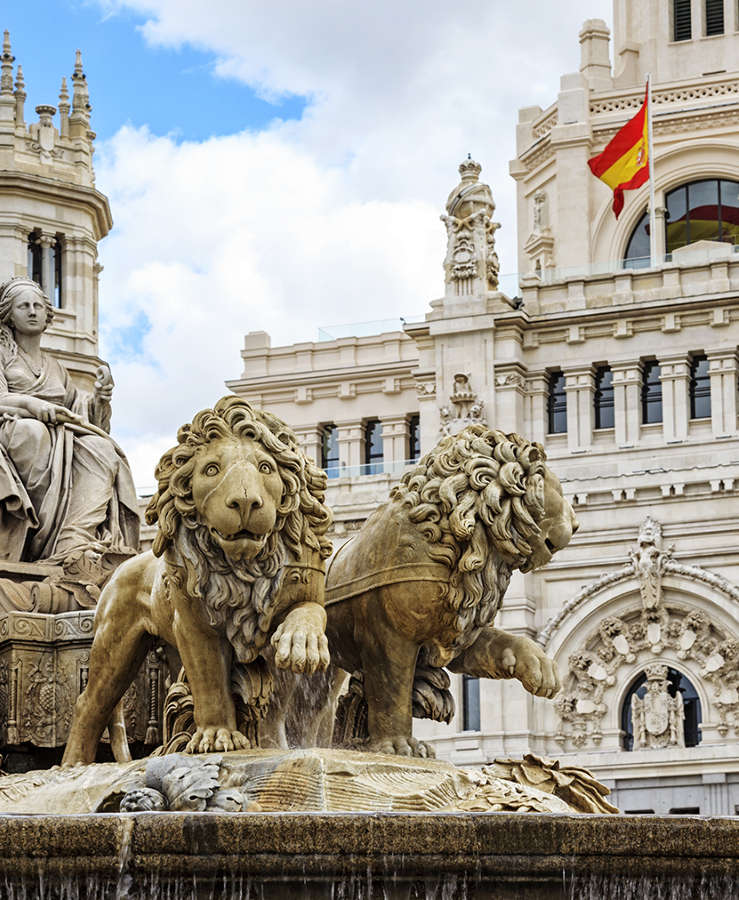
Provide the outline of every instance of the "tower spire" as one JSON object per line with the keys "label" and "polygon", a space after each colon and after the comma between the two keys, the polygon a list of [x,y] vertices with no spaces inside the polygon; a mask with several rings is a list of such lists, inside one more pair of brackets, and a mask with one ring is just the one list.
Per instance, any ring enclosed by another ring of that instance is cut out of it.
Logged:
{"label": "tower spire", "polygon": [[66,77],[62,77],[61,85],[59,95],[59,100],[58,107],[60,118],[60,135],[65,138],[69,133],[69,114],[70,110],[69,95],[67,85]]}
{"label": "tower spire", "polygon": [[89,116],[90,108],[86,76],[83,69],[81,51],[77,49],[74,70],[71,78],[73,86],[72,103],[72,112],[70,118],[70,136],[75,137],[88,137],[90,120]]}
{"label": "tower spire", "polygon": [[5,30],[3,35],[2,54],[0,58],[0,123],[14,123],[16,102],[13,93],[13,66],[14,58],[11,51],[9,32]]}
{"label": "tower spire", "polygon": [[17,70],[15,88],[16,112],[16,126],[24,126],[24,105],[27,95],[25,91],[25,86],[22,67],[19,63]]}

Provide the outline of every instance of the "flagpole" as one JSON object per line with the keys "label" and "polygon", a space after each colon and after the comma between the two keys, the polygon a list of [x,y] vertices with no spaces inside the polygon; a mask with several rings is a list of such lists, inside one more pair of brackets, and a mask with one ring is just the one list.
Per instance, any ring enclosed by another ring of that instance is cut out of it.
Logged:
{"label": "flagpole", "polygon": [[649,213],[650,235],[650,267],[654,268],[657,264],[657,244],[655,196],[655,191],[654,168],[655,170],[652,111],[652,85],[651,74],[647,73],[647,107],[648,143],[649,189]]}

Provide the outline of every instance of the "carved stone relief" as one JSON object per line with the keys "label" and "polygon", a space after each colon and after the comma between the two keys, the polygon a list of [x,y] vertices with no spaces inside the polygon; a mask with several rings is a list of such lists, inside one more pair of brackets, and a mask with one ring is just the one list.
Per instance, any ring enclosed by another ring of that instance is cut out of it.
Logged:
{"label": "carved stone relief", "polygon": [[469,424],[477,423],[484,424],[483,409],[483,403],[472,389],[468,375],[464,373],[456,373],[454,377],[454,382],[449,398],[449,404],[440,408],[441,436],[455,435]]}
{"label": "carved stone relief", "polygon": [[[666,666],[660,659],[665,653],[691,663],[691,670],[697,670],[717,712],[717,731],[723,737],[731,734],[739,738],[739,641],[701,609],[686,610],[682,605],[666,600],[662,591],[662,574],[672,572],[708,583],[726,581],[718,576],[696,567],[678,564],[672,558],[672,548],[663,549],[661,545],[661,526],[649,517],[640,529],[637,547],[629,551],[630,564],[585,588],[540,634],[539,641],[545,646],[554,629],[564,617],[587,598],[614,583],[637,577],[642,603],[617,616],[604,616],[582,643],[580,649],[570,655],[562,692],[555,702],[560,721],[555,739],[563,746],[569,742],[576,747],[599,746],[603,738],[603,719],[617,700],[620,669],[642,659],[647,678],[655,683],[645,700],[634,704],[635,746],[647,747],[682,746],[682,726],[674,725],[680,712],[666,701],[658,675]],[[671,736],[676,728],[680,737]]]}
{"label": "carved stone relief", "polygon": [[683,701],[681,695],[671,696],[668,690],[668,668],[665,664],[656,663],[646,666],[647,691],[643,698],[633,695],[631,708],[634,739],[634,746],[638,748],[664,748],[670,746],[681,747],[685,746],[683,725],[684,715]]}

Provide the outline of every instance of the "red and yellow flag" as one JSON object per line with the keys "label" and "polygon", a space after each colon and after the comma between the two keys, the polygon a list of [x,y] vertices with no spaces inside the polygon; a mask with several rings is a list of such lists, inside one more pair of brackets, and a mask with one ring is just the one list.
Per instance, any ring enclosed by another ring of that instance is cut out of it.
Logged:
{"label": "red and yellow flag", "polygon": [[649,178],[648,110],[648,92],[643,103],[636,115],[626,123],[612,139],[601,153],[589,160],[588,164],[593,174],[600,179],[613,190],[613,211],[617,219],[624,206],[623,192],[643,185]]}

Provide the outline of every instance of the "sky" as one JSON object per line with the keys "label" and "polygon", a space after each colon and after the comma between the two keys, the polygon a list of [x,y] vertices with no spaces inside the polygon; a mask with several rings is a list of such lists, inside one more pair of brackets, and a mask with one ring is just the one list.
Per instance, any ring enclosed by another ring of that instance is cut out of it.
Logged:
{"label": "sky", "polygon": [[22,63],[28,94],[26,120],[39,102],[56,104],[61,76],[71,74],[76,48],[81,49],[91,97],[97,186],[109,197],[115,225],[101,244],[101,355],[109,361],[114,374],[113,434],[126,450],[139,488],[152,486],[155,461],[174,441],[177,427],[226,392],[224,381],[242,375],[240,352],[246,331],[267,330],[274,346],[317,339],[319,326],[422,315],[443,291],[444,228],[439,220],[447,195],[458,181],[457,165],[470,153],[483,167],[481,179],[491,184],[502,228],[496,233],[502,273],[515,273],[515,189],[507,167],[514,154],[518,108],[554,102],[562,74],[579,69],[579,29],[586,18],[612,19],[611,0],[522,0],[514,4],[501,0],[311,0],[44,0],[0,5],[0,28],[9,29],[16,62]]}

